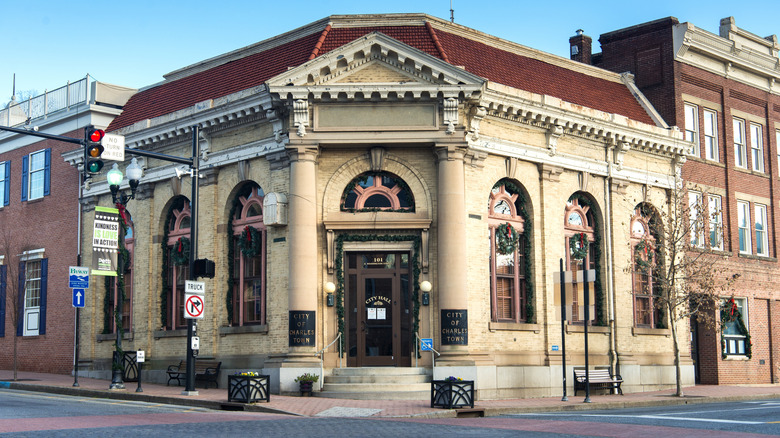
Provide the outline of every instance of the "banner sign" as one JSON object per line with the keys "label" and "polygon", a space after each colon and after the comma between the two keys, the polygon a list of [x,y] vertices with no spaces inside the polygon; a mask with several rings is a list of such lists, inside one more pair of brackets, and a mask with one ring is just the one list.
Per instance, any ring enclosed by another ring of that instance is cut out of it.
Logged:
{"label": "banner sign", "polygon": [[118,209],[110,207],[105,207],[97,206],[95,209],[95,214],[93,234],[92,274],[106,276],[117,276],[117,254],[119,238],[119,214]]}

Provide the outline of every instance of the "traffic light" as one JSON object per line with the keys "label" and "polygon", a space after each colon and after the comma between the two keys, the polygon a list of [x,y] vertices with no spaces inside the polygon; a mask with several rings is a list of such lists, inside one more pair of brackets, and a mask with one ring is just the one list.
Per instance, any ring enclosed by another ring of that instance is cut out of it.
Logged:
{"label": "traffic light", "polygon": [[106,131],[89,126],[90,127],[85,128],[85,142],[86,168],[87,172],[91,174],[98,173],[102,168],[104,164],[100,158],[105,148],[100,143],[105,134]]}

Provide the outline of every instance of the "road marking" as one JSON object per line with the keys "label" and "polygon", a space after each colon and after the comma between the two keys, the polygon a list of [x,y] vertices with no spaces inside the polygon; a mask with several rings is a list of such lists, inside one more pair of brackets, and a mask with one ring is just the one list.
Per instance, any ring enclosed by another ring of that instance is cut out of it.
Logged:
{"label": "road marking", "polygon": [[661,415],[619,415],[597,414],[582,414],[582,416],[599,417],[608,417],[613,418],[617,417],[624,418],[635,418],[652,419],[675,420],[685,421],[704,422],[739,424],[755,425],[756,424],[766,424],[765,422],[743,421],[737,420],[715,419],[700,418],[672,417]]}

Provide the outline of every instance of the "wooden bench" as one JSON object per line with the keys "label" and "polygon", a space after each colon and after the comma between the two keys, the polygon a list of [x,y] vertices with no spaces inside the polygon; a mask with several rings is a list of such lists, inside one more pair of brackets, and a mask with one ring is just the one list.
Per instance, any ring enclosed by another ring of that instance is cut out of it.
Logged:
{"label": "wooden bench", "polygon": [[[623,381],[620,375],[610,375],[609,369],[591,369],[588,373],[589,380],[591,389],[617,389],[619,394],[623,395],[621,387]],[[574,368],[574,395],[576,396],[578,390],[585,390],[587,382],[585,368]]]}
{"label": "wooden bench", "polygon": [[[222,363],[218,361],[200,360],[196,359],[194,368],[195,370],[195,379],[196,383],[199,381],[204,382],[204,388],[208,389],[208,384],[213,382],[218,389],[218,374]],[[167,371],[169,378],[167,384],[168,386],[172,380],[177,380],[177,385],[181,386],[182,380],[186,380],[186,360],[182,360],[178,365],[169,365]]]}

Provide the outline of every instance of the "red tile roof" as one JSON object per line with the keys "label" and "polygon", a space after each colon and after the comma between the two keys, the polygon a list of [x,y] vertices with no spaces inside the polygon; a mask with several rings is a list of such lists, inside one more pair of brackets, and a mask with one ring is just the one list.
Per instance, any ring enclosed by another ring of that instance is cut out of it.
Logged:
{"label": "red tile roof", "polygon": [[125,106],[123,112],[111,124],[107,130],[120,129],[142,120],[160,116],[189,107],[199,102],[220,97],[261,84],[292,67],[304,64],[314,52],[319,56],[372,32],[379,31],[410,46],[492,81],[534,93],[548,95],[576,104],[610,113],[616,113],[644,123],[655,124],[624,84],[591,76],[584,73],[506,51],[445,31],[435,31],[432,26],[400,25],[351,28],[331,27],[264,51],[179,79],[166,82],[135,94]]}

